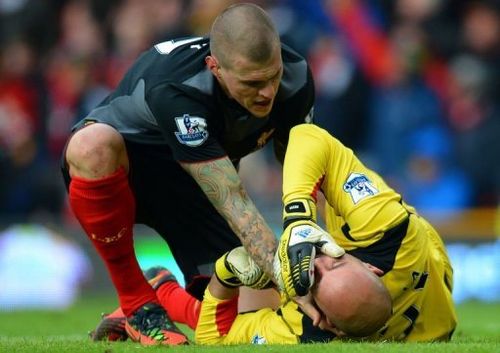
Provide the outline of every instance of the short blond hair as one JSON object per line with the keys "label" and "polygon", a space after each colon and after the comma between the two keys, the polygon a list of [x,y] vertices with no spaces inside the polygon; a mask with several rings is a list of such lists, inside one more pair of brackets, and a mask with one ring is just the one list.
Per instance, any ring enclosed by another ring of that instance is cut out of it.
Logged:
{"label": "short blond hair", "polygon": [[260,63],[265,63],[270,59],[280,45],[280,40],[279,35],[269,15],[260,7],[254,4],[243,3],[233,5],[225,9],[215,20],[212,26],[210,34],[210,46],[211,54],[218,60],[220,65],[227,68],[231,68],[232,60],[234,54],[241,55],[251,62]]}

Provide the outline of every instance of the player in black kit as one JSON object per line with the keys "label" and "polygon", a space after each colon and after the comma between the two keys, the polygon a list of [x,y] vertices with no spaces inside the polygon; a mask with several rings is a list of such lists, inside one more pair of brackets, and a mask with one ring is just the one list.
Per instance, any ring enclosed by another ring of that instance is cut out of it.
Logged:
{"label": "player in black kit", "polygon": [[186,38],[159,43],[142,55],[124,77],[116,90],[75,126],[66,148],[63,160],[63,172],[69,192],[70,204],[78,220],[106,265],[118,295],[121,308],[127,318],[125,329],[133,340],[146,344],[184,344],[187,338],[177,330],[158,301],[154,291],[144,278],[134,253],[132,228],[135,223],[145,224],[156,230],[168,243],[188,285],[198,276],[211,274],[213,262],[226,251],[243,244],[251,256],[268,274],[272,274],[272,264],[276,246],[275,236],[245,191],[236,170],[241,158],[273,141],[278,160],[283,158],[290,128],[304,122],[311,122],[314,94],[312,77],[305,60],[282,43],[268,15],[258,5],[240,4],[225,9],[214,22],[209,38]]}

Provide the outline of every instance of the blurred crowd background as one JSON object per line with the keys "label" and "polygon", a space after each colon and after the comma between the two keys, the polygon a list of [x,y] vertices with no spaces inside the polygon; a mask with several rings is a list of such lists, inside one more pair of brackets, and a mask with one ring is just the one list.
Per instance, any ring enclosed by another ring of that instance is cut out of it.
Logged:
{"label": "blurred crowd background", "polygon": [[[500,22],[500,1],[402,0],[333,0],[254,1],[267,9],[272,16],[284,40],[309,60],[316,80],[317,94],[314,118],[360,155],[364,161],[385,176],[392,186],[402,192],[406,200],[421,210],[453,211],[473,207],[497,207],[500,193]],[[59,222],[67,221],[68,213],[58,165],[63,147],[71,127],[112,90],[138,55],[155,43],[179,36],[206,35],[215,16],[233,0],[0,0],[0,218],[24,221],[33,217],[49,217]],[[274,203],[280,192],[279,170],[267,152],[248,163],[268,163],[268,170],[252,181],[255,197]]]}
{"label": "blurred crowd background", "polygon": [[[437,220],[471,209],[499,209],[500,190],[500,0],[259,0],[254,2],[265,8],[273,18],[284,41],[308,59],[316,80],[315,120],[356,152],[364,162],[382,174],[393,187],[402,193],[406,201]],[[72,126],[111,91],[141,52],[156,43],[176,37],[191,35],[206,35],[214,18],[223,8],[238,1],[213,0],[0,0],[0,225],[41,222],[79,229],[69,209],[59,167],[61,153]],[[279,223],[281,183],[281,172],[268,149],[242,161],[242,175],[258,206]],[[86,240],[79,234],[78,241]]]}

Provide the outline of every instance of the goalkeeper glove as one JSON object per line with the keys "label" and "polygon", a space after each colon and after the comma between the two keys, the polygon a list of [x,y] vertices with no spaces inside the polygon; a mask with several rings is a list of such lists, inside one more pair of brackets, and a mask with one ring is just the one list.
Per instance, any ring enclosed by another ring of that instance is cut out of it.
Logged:
{"label": "goalkeeper glove", "polygon": [[271,280],[253,260],[246,251],[242,245],[226,253],[215,262],[215,274],[221,284],[227,287],[234,288],[244,285],[256,289],[270,288],[273,284]]}
{"label": "goalkeeper glove", "polygon": [[279,289],[289,297],[302,296],[306,295],[314,282],[314,259],[316,255],[316,248],[319,248],[322,253],[335,258],[345,255],[345,250],[336,244],[331,236],[314,222],[316,218],[316,209],[315,205],[312,201],[305,199],[296,199],[285,205],[284,212],[284,219],[285,229],[280,239],[274,261],[274,273]]}

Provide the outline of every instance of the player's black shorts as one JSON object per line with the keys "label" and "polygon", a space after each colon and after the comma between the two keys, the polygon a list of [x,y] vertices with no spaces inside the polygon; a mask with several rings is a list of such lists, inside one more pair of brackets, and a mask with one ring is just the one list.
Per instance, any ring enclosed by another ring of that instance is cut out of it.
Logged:
{"label": "player's black shorts", "polygon": [[[166,146],[161,146],[138,144],[125,140],[130,165],[129,172],[130,185],[136,200],[136,223],[144,224],[154,229],[167,241],[176,261],[185,277],[186,283],[190,283],[196,275],[212,275],[214,261],[225,252],[242,244],[223,218],[215,209],[196,182],[176,161],[172,159],[171,154]],[[63,157],[62,170],[67,189],[71,180]]]}

